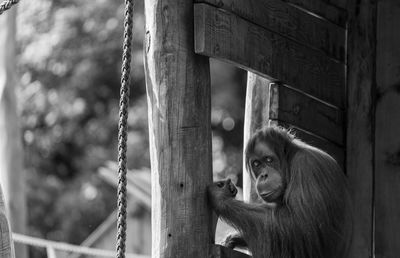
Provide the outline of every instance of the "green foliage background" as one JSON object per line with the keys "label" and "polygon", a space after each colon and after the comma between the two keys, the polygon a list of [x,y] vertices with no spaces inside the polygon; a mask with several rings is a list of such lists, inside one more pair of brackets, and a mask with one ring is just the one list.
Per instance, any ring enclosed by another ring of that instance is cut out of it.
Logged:
{"label": "green foliage background", "polygon": [[[123,1],[48,0],[20,1],[19,7],[17,36],[19,44],[18,65],[21,85],[18,91],[24,143],[29,220],[29,235],[79,244],[116,208],[116,190],[97,177],[97,170],[108,160],[116,160],[119,85],[120,79],[123,13]],[[242,133],[245,86],[245,72],[212,60],[212,108],[214,174],[216,178],[229,176],[234,177],[241,173]],[[147,106],[145,90],[142,47],[144,28],[143,2],[138,0],[135,6],[131,102],[129,124],[129,168],[150,167],[148,145]],[[45,257],[44,250],[30,249],[31,257]]]}

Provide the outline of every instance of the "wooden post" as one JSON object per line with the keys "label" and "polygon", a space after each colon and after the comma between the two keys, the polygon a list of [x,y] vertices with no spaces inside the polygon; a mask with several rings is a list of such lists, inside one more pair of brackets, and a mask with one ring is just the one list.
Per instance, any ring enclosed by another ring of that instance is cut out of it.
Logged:
{"label": "wooden post", "polygon": [[375,197],[374,201],[375,221],[375,257],[380,258],[385,257],[389,258],[394,257],[400,257],[400,247],[399,243],[400,235],[400,209],[399,205],[400,201],[400,130],[400,59],[400,36],[399,32],[400,18],[400,4],[398,0],[386,0],[384,1],[378,1],[377,12],[377,41],[376,74],[377,86],[375,128]]}
{"label": "wooden post", "polygon": [[[23,165],[23,154],[19,118],[17,110],[17,103],[15,91],[18,84],[16,72],[16,57],[15,52],[16,42],[15,38],[16,32],[16,23],[17,7],[12,8],[0,16],[0,113],[0,179],[4,192],[4,198],[6,205],[8,218],[14,232],[25,233],[26,221],[26,199],[25,192],[26,186]],[[27,250],[25,246],[17,246],[16,251],[16,257],[21,258],[27,257]],[[1,231],[5,234],[10,234],[5,224],[1,223]],[[3,238],[7,236],[3,235]]]}
{"label": "wooden post", "polygon": [[57,258],[56,256],[56,252],[54,248],[53,247],[49,245],[49,246],[46,247],[47,258]]}
{"label": "wooden post", "polygon": [[350,257],[357,258],[374,257],[373,250],[373,223],[374,217],[373,204],[374,182],[374,148],[373,144],[374,126],[374,97],[376,86],[375,72],[376,40],[376,1],[364,0],[350,0],[349,5],[348,43],[347,86],[347,163],[346,168],[349,179],[353,197],[354,217],[354,235]]}
{"label": "wooden post", "polygon": [[168,258],[209,257],[214,234],[212,227],[212,217],[211,208],[207,206],[206,191],[206,186],[212,182],[212,172],[210,110],[211,103],[210,96],[210,86],[209,63],[208,58],[194,54],[193,11],[193,3],[189,0],[145,0],[146,31],[145,48],[145,64],[149,114],[149,125],[152,180],[152,258],[164,257]]}
{"label": "wooden post", "polygon": [[[248,71],[247,84],[246,101],[245,108],[244,131],[244,142],[243,144],[244,148],[244,152],[248,141],[253,133],[257,130],[268,124],[269,118],[269,92],[270,86],[269,88],[270,81],[267,79]],[[253,199],[251,195],[254,185],[252,185],[250,176],[247,172],[246,168],[245,159],[243,159],[243,197],[246,202],[251,202]]]}

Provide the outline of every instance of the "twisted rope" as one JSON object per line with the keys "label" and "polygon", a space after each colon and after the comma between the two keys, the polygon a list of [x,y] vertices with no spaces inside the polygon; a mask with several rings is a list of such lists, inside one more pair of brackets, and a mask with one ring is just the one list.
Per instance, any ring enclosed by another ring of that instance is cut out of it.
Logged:
{"label": "twisted rope", "polygon": [[0,15],[5,11],[11,8],[11,7],[19,2],[19,0],[7,0],[3,1],[0,5]]}
{"label": "twisted rope", "polygon": [[124,38],[123,46],[122,67],[122,74],[121,79],[119,121],[118,144],[118,198],[117,231],[118,229],[117,238],[117,246],[116,244],[117,253],[116,258],[125,258],[126,227],[127,227],[126,223],[127,189],[126,185],[127,183],[126,175],[127,169],[126,165],[127,161],[126,153],[127,149],[127,124],[129,100],[130,65],[131,61],[132,30],[133,20],[133,0],[125,0]]}

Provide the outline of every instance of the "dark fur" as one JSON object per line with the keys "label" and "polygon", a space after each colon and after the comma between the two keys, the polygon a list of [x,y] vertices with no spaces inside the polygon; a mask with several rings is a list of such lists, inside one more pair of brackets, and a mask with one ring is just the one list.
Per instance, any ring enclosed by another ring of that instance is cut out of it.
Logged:
{"label": "dark fur", "polygon": [[[248,170],[250,169],[248,155],[253,152],[256,141],[264,141],[275,153],[279,157],[285,188],[282,198],[282,202],[275,206],[268,205],[259,198],[250,204],[235,200],[227,187],[222,188],[215,185],[209,187],[209,195],[212,207],[222,218],[237,229],[255,258],[345,258],[350,243],[352,222],[350,210],[350,198],[345,176],[333,158],[324,152],[302,142],[285,130],[277,127],[270,127],[258,131],[250,140],[246,149],[246,162]],[[241,242],[236,235],[232,240]],[[231,247],[235,244],[231,241]]]}

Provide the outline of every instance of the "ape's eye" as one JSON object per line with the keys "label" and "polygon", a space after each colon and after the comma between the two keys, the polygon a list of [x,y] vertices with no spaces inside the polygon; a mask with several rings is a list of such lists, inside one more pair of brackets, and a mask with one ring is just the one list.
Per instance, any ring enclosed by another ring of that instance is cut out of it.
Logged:
{"label": "ape's eye", "polygon": [[265,158],[265,162],[268,163],[272,163],[274,160],[274,158],[270,156],[266,156]]}
{"label": "ape's eye", "polygon": [[252,162],[252,167],[257,168],[261,165],[261,162],[259,160],[255,160],[253,161]]}
{"label": "ape's eye", "polygon": [[217,183],[217,186],[221,188],[224,186],[224,182],[221,181]]}

